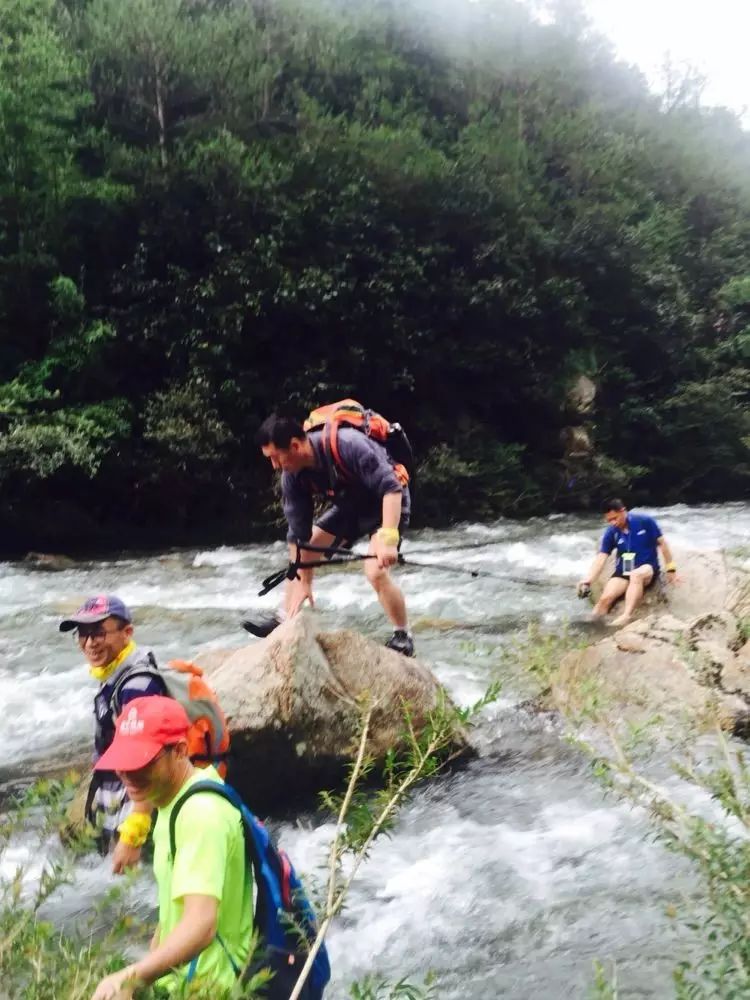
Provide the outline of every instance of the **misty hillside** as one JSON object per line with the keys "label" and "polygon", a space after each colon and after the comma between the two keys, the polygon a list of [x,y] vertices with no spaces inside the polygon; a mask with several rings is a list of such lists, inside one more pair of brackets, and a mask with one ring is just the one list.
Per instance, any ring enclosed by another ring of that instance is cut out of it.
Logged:
{"label": "misty hillside", "polygon": [[269,475],[252,441],[259,422],[274,408],[302,415],[313,405],[352,395],[406,426],[419,456],[415,524],[584,507],[609,492],[658,503],[744,498],[750,486],[750,137],[730,111],[701,107],[698,83],[688,75],[670,80],[664,98],[650,93],[638,72],[616,61],[606,42],[590,34],[575,2],[559,2],[555,22],[544,25],[513,0],[415,0],[406,7],[396,0],[0,0],[0,150],[0,510],[3,550],[94,544],[118,546],[246,537],[276,514]]}

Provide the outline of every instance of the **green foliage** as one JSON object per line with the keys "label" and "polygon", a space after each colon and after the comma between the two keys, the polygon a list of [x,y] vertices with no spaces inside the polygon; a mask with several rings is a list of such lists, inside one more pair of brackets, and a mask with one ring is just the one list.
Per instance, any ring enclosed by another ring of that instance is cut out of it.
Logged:
{"label": "green foliage", "polygon": [[431,977],[427,977],[423,986],[415,985],[403,979],[396,983],[392,984],[376,976],[367,976],[362,981],[352,984],[349,993],[351,1000],[435,1000],[437,994]]}
{"label": "green foliage", "polygon": [[488,442],[478,447],[467,442],[456,450],[443,443],[429,449],[417,469],[417,477],[420,517],[427,523],[440,524],[449,515],[452,520],[478,519],[486,520],[505,512],[517,511],[527,491],[536,492],[534,485],[524,471],[521,461],[522,446]]}
{"label": "green foliage", "polygon": [[129,425],[125,416],[128,408],[126,402],[115,400],[108,404],[97,404],[72,410],[59,410],[43,419],[32,417],[11,421],[6,431],[0,434],[0,480],[44,480],[52,477],[62,469],[68,468],[80,471],[88,477],[96,474],[113,441],[127,432]]}
{"label": "green foliage", "polygon": [[662,831],[671,847],[689,857],[696,865],[702,877],[707,896],[705,907],[686,914],[687,926],[699,937],[702,953],[695,959],[683,962],[675,972],[676,995],[680,998],[737,997],[746,996],[750,987],[750,947],[747,942],[750,925],[750,854],[747,847],[747,835],[750,828],[750,771],[744,750],[731,754],[721,737],[725,760],[710,768],[698,768],[690,764],[677,767],[681,776],[709,793],[720,809],[717,818],[708,818],[697,813],[680,815],[675,809],[675,820],[662,822]]}
{"label": "green foliage", "polygon": [[[375,787],[365,788],[364,780],[375,773],[375,763],[368,746],[370,721],[377,708],[365,701],[362,706],[362,730],[356,759],[351,766],[346,790],[339,795],[327,791],[321,797],[323,805],[337,815],[337,825],[330,850],[326,898],[320,912],[321,922],[316,944],[323,940],[332,919],[341,911],[354,878],[376,839],[392,829],[398,810],[421,780],[438,775],[448,762],[466,752],[466,730],[481,711],[498,697],[500,684],[493,684],[475,704],[462,709],[453,705],[442,690],[438,694],[435,705],[424,718],[415,719],[409,704],[402,705],[405,727],[401,737],[387,753]],[[358,985],[352,995],[358,997],[432,997],[431,988],[424,994],[403,980],[393,988],[375,978]],[[344,874],[341,863],[347,854],[349,863]],[[290,1000],[296,1000],[296,992]]]}
{"label": "green foliage", "polygon": [[177,385],[156,394],[147,402],[145,413],[144,439],[152,442],[161,452],[159,466],[160,472],[167,465],[170,472],[178,470],[185,475],[210,476],[215,468],[221,466],[226,445],[232,441],[231,433],[209,401],[206,387],[197,380],[187,385]]}
{"label": "green foliage", "polygon": [[[609,739],[611,751],[605,755],[580,735],[577,744],[590,753],[594,772],[608,790],[626,798],[648,811],[660,837],[670,849],[692,861],[701,879],[703,893],[669,909],[673,916],[679,916],[692,936],[691,957],[680,962],[674,972],[675,994],[679,1000],[708,1000],[715,997],[746,997],[750,988],[750,855],[747,844],[750,831],[750,765],[744,748],[731,748],[717,720],[713,753],[703,741],[699,763],[693,749],[673,761],[675,773],[697,793],[689,795],[688,804],[671,797],[662,783],[656,784],[645,775],[645,761],[638,762],[636,755],[661,720],[652,719],[643,727],[633,728],[624,742],[619,735],[619,729],[606,710],[590,713],[585,722],[594,722]],[[596,963],[594,996],[616,996],[617,983],[609,981],[600,963]]]}
{"label": "green foliage", "polygon": [[[183,536],[267,518],[270,479],[253,444],[253,429],[275,407],[302,412],[312,404],[352,394],[404,424],[416,447],[420,471],[413,518],[424,523],[590,506],[605,492],[628,492],[635,501],[744,498],[750,483],[747,360],[750,355],[750,142],[733,116],[697,103],[700,81],[671,73],[661,104],[566,5],[553,23],[540,24],[525,6],[506,0],[465,4],[459,21],[449,0],[392,2],[278,0],[91,0],[0,0],[0,153],[8,169],[0,179],[0,431],[13,473],[0,479],[0,524],[20,548],[37,547],[42,530],[72,531],[65,545],[121,525],[163,544]],[[79,417],[96,406],[122,421],[97,449]],[[565,400],[570,383],[582,372],[594,380],[598,393],[590,411],[578,414]],[[564,429],[584,425],[594,446],[591,455],[565,454]],[[60,498],[80,513],[96,510],[95,524],[50,515]],[[167,519],[163,497],[169,484],[179,485],[180,516]],[[41,515],[23,523],[18,512],[34,505]]]}
{"label": "green foliage", "polygon": [[594,961],[594,970],[595,978],[589,996],[591,1000],[617,1000],[618,996],[617,975],[616,967],[613,962],[611,977],[605,967],[600,961]]}
{"label": "green foliage", "polygon": [[[511,676],[515,684],[530,684],[530,696],[543,702],[549,694],[563,655],[581,647],[586,643],[581,637],[569,632],[566,628],[553,632],[534,623],[528,626],[526,633],[500,652],[498,667],[501,676]],[[582,711],[586,710],[596,698],[598,693],[593,689],[582,686],[576,693]]]}

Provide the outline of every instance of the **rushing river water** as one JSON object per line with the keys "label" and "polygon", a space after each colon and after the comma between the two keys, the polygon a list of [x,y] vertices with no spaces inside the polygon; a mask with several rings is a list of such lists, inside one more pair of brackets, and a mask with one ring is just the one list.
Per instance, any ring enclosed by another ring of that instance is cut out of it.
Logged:
{"label": "rushing river water", "polygon": [[[689,945],[664,911],[697,890],[691,870],[650,836],[643,814],[605,795],[591,776],[589,761],[565,741],[555,721],[520,708],[522,693],[506,688],[484,715],[477,734],[483,753],[470,767],[424,785],[400,816],[394,835],[377,843],[329,940],[334,976],[329,1000],[346,997],[349,982],[371,970],[393,978],[436,972],[439,997],[466,1000],[585,997],[591,985],[593,960],[616,961],[620,996],[661,998],[671,995],[671,971]],[[56,631],[60,616],[91,592],[117,591],[135,611],[138,642],[153,646],[161,660],[213,646],[240,645],[249,638],[237,626],[243,610],[273,607],[276,597],[255,598],[261,578],[285,562],[284,546],[275,544],[84,563],[58,574],[34,572],[20,564],[2,564],[0,583],[0,708],[5,721],[0,785],[40,758],[90,742],[93,689],[74,642]],[[602,528],[594,517],[554,516],[530,521],[461,526],[445,532],[426,531],[408,540],[407,556],[486,571],[494,576],[478,578],[431,569],[400,569],[421,656],[429,662],[457,701],[465,704],[479,697],[495,674],[500,652],[536,621],[551,631],[582,614],[572,586],[586,571]],[[740,549],[750,536],[750,504],[656,510],[663,531],[675,548]],[[326,627],[350,626],[385,639],[387,631],[373,594],[359,572],[330,570],[316,586],[318,611]],[[332,827],[303,818],[281,826],[281,838],[299,869],[312,871],[321,863]],[[104,861],[82,864],[76,888],[60,899],[57,912],[61,920],[86,908],[112,881]],[[150,879],[144,873],[134,891],[141,906],[155,899]]]}

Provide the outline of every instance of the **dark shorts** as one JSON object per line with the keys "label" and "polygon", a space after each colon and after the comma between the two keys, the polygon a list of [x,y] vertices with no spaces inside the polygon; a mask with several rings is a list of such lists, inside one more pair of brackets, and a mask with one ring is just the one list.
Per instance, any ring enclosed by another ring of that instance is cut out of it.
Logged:
{"label": "dark shorts", "polygon": [[[659,578],[660,573],[659,569],[655,570],[651,579],[648,584],[645,584],[644,591],[651,589],[655,585]],[[613,573],[611,578],[628,579],[623,573]]]}
{"label": "dark shorts", "polygon": [[[362,537],[369,537],[375,533],[381,525],[382,519],[382,508],[372,509],[368,511],[359,510],[343,506],[331,505],[316,521],[316,526],[333,535],[339,544],[345,541],[349,546]],[[409,515],[402,515],[399,525],[399,532],[403,533],[409,522]]]}

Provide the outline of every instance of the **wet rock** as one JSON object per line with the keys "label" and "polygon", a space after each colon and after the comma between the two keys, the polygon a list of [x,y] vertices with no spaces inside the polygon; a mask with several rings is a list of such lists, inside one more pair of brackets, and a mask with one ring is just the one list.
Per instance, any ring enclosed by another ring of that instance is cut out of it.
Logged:
{"label": "wet rock", "polygon": [[585,375],[579,375],[568,391],[566,397],[566,403],[569,409],[573,412],[580,415],[588,414],[592,410],[597,392],[597,388],[594,382]]}
{"label": "wet rock", "polygon": [[[444,692],[428,667],[415,659],[408,659],[350,630],[320,634],[313,616],[304,612],[280,626],[267,638],[225,654],[213,651],[195,659],[206,672],[229,719],[232,735],[232,759],[230,777],[254,808],[263,811],[339,782],[357,750],[362,703],[368,697],[374,706],[368,750],[379,761],[397,744],[404,731],[404,706],[408,705],[412,724],[419,732]],[[453,752],[466,753],[469,749],[464,733],[456,731]]]}
{"label": "wet rock", "polygon": [[569,426],[563,428],[560,432],[560,441],[566,459],[580,459],[589,457],[593,451],[594,446],[589,433],[585,427],[581,426]]}
{"label": "wet rock", "polygon": [[24,558],[23,561],[27,568],[49,572],[60,572],[74,568],[76,564],[74,560],[64,555],[34,552],[28,552]]}
{"label": "wet rock", "polygon": [[620,631],[614,638],[615,643],[619,651],[633,653],[644,654],[647,650],[647,645],[643,637],[633,633],[629,634],[624,631]]}

